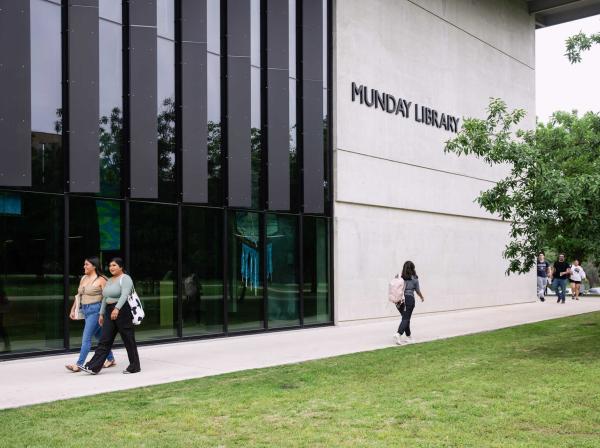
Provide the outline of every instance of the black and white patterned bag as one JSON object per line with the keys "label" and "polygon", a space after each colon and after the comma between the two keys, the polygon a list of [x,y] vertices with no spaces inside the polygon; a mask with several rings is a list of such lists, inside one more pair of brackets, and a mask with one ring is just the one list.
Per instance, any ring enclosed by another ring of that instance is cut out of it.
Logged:
{"label": "black and white patterned bag", "polygon": [[145,313],[143,309],[141,301],[134,288],[132,288],[132,292],[128,297],[128,303],[131,309],[132,317],[132,321],[134,325],[140,325],[142,321],[145,316]]}
{"label": "black and white patterned bag", "polygon": [[132,323],[135,325],[140,325],[145,316],[145,313],[142,306],[142,302],[136,292],[134,287],[132,287],[132,290],[127,299],[127,301],[130,307],[132,316]]}

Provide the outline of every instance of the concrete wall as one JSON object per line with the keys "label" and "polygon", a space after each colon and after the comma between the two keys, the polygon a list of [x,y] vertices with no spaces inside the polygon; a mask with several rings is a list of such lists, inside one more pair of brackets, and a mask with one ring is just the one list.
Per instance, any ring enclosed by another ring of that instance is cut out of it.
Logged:
{"label": "concrete wall", "polygon": [[413,112],[407,119],[352,101],[352,82],[412,101],[458,117],[483,116],[490,97],[502,97],[512,107],[525,108],[529,113],[525,126],[533,126],[535,121],[534,74],[534,23],[523,0],[492,1],[442,0],[337,0],[334,9],[334,105],[335,127],[334,150],[335,226],[334,235],[336,320],[340,322],[397,315],[396,311],[385,304],[388,281],[407,258],[415,261],[427,302],[417,306],[417,313],[529,301],[535,299],[535,275],[505,277],[507,264],[502,255],[509,226],[488,214],[473,202],[476,196],[506,173],[506,167],[490,167],[477,160],[444,154],[444,142],[456,135],[448,131],[414,122]]}

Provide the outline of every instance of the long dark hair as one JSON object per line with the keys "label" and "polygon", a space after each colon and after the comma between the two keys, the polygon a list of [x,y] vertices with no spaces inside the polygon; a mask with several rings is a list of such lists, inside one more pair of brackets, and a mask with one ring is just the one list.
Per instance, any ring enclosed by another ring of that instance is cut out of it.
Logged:
{"label": "long dark hair", "polygon": [[412,279],[413,277],[418,278],[413,261],[406,261],[403,266],[401,277],[406,281]]}
{"label": "long dark hair", "polygon": [[85,258],[85,261],[89,262],[92,266],[93,265],[96,271],[96,275],[99,277],[107,278],[102,269],[102,267],[99,258],[96,256],[93,256]]}

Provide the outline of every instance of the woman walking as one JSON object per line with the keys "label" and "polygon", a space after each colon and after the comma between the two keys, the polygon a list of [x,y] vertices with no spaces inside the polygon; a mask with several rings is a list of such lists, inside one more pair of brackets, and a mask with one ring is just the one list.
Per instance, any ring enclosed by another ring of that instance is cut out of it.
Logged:
{"label": "woman walking", "polygon": [[[411,261],[406,261],[403,266],[401,276],[404,281],[404,303],[398,303],[396,306],[402,317],[397,333],[394,336],[395,342],[399,345],[406,343],[410,343],[414,342],[411,335],[410,325],[410,321],[415,305],[415,291],[423,302],[424,298],[420,290],[419,282],[414,263]],[[406,337],[402,338],[403,334]]]}
{"label": "woman walking", "polygon": [[575,259],[571,267],[571,274],[570,278],[572,290],[572,299],[579,300],[580,290],[582,281],[586,278],[585,272],[581,266],[579,260]]}
{"label": "woman walking", "polygon": [[[85,259],[83,267],[85,273],[81,278],[78,290],[84,322],[84,327],[80,352],[79,357],[75,364],[68,364],[65,367],[72,372],[78,372],[84,364],[91,348],[92,336],[99,340],[102,329],[98,321],[98,317],[100,312],[102,299],[102,291],[106,283],[106,278],[103,274],[98,257],[90,257]],[[104,364],[105,368],[115,366],[116,362],[112,353],[110,351]],[[75,302],[74,302],[69,316],[72,320],[76,320],[79,310],[75,309]]]}
{"label": "woman walking", "polygon": [[133,289],[133,282],[130,276],[124,272],[124,261],[117,257],[112,259],[109,265],[109,269],[112,276],[107,282],[103,292],[103,299],[98,323],[102,326],[102,334],[97,348],[93,357],[81,370],[94,375],[100,372],[113,345],[117,332],[121,336],[129,358],[129,365],[122,373],[129,374],[140,372],[140,364],[134,332],[131,310],[127,300]]}

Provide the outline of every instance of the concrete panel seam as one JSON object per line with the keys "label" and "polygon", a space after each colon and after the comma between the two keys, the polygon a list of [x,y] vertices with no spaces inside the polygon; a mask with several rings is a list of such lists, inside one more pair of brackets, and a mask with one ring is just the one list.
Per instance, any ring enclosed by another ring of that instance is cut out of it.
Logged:
{"label": "concrete panel seam", "polygon": [[340,148],[336,148],[337,151],[339,151],[357,155],[380,160],[413,167],[425,169],[431,171],[443,173],[475,180],[477,180],[493,184],[497,184],[497,181],[471,176],[465,174],[448,171],[407,162],[400,161],[382,157],[363,153],[344,149]]}
{"label": "concrete panel seam", "polygon": [[496,47],[488,42],[453,23],[440,16],[420,5],[411,0],[406,0],[406,1],[439,19],[444,22],[472,37],[497,51],[502,54],[530,69],[535,72],[535,68],[515,57]]}

